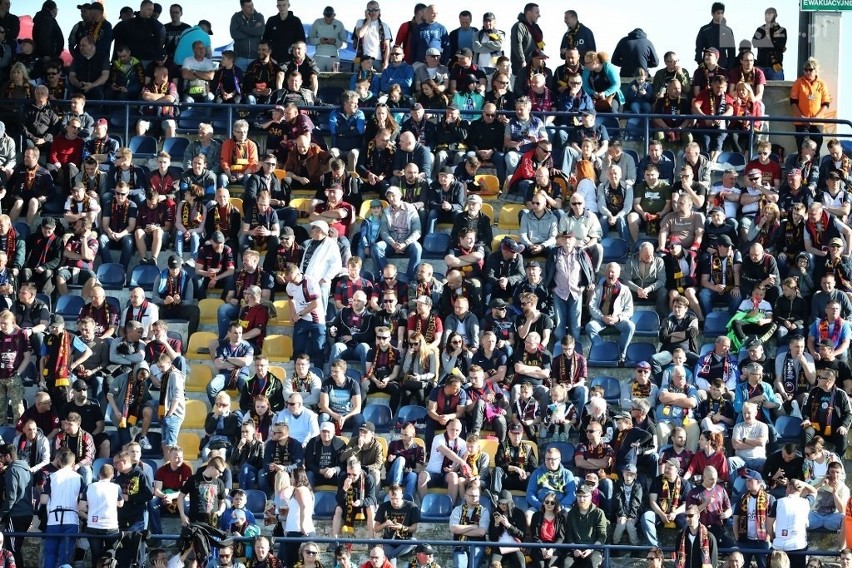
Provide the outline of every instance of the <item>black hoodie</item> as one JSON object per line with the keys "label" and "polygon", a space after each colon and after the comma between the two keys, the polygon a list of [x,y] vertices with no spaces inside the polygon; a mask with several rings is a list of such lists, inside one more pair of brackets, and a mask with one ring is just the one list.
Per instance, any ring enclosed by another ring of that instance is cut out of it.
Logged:
{"label": "black hoodie", "polygon": [[653,44],[641,28],[636,28],[619,41],[612,55],[611,63],[620,67],[620,77],[633,77],[639,68],[645,69],[646,71],[659,65],[658,57]]}

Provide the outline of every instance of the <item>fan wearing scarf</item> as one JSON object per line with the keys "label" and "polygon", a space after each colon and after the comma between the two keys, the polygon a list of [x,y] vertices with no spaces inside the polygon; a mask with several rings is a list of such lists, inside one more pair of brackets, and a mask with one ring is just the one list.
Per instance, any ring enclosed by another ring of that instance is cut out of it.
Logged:
{"label": "fan wearing scarf", "polygon": [[591,320],[586,326],[586,330],[591,340],[593,346],[601,344],[600,333],[608,328],[614,328],[618,333],[619,356],[618,361],[620,366],[624,365],[628,346],[631,342],[635,329],[635,324],[630,320],[633,313],[633,299],[629,288],[620,281],[621,270],[620,265],[614,262],[607,265],[606,270],[606,276],[595,289],[589,307]]}
{"label": "fan wearing scarf", "polygon": [[[480,502],[481,491],[478,484],[471,484],[467,489],[463,503],[453,509],[450,517],[449,528],[454,540],[458,541],[473,540],[484,540],[490,523],[490,517],[487,511]],[[459,546],[453,549],[453,565],[458,566],[468,566],[468,554],[473,554],[473,566],[481,566],[485,550],[479,546],[471,548]]]}
{"label": "fan wearing scarf", "polygon": [[[747,491],[735,505],[733,520],[733,535],[739,546],[744,549],[758,549],[769,550],[768,514],[776,502],[776,498],[766,491],[761,474],[748,468],[745,472]],[[766,568],[768,554],[744,554],[743,566],[749,566],[753,557],[756,561],[758,568]]]}
{"label": "fan wearing scarf", "polygon": [[697,505],[690,505],[686,510],[686,527],[679,533],[676,543],[675,568],[712,568],[718,565],[718,555],[716,538],[705,525],[700,523],[700,516]]}
{"label": "fan wearing scarf", "polygon": [[835,356],[838,360],[845,361],[852,336],[852,325],[841,317],[841,303],[836,300],[830,300],[825,306],[825,318],[817,319],[810,327],[807,341],[808,350],[818,363],[821,359],[817,348],[817,344],[827,340],[832,344]]}
{"label": "fan wearing scarf", "polygon": [[687,526],[685,497],[691,489],[691,484],[679,475],[680,462],[676,459],[670,459],[663,464],[663,474],[659,476],[652,482],[649,493],[648,509],[641,516],[640,525],[652,548],[660,545],[657,535],[657,524],[662,523],[666,526],[674,526],[682,530]]}
{"label": "fan wearing scarf", "polygon": [[50,320],[48,328],[49,333],[45,336],[40,355],[39,386],[41,390],[47,390],[51,397],[55,408],[62,408],[68,400],[68,391],[74,379],[71,369],[78,369],[92,354],[91,350],[80,337],[65,330],[65,320],[60,314],[53,314]]}
{"label": "fan wearing scarf", "polygon": [[819,433],[826,441],[834,443],[836,448],[847,448],[848,433],[852,420],[852,406],[846,393],[836,385],[837,373],[834,369],[826,368],[818,370],[817,377],[817,386],[810,391],[802,415],[803,442],[807,444]]}
{"label": "fan wearing scarf", "polygon": [[194,286],[191,276],[183,266],[183,261],[179,255],[173,254],[168,258],[168,267],[160,271],[153,283],[153,302],[158,305],[160,317],[164,319],[172,319],[188,321],[188,332],[190,336],[197,331],[200,319],[200,310],[194,301]]}

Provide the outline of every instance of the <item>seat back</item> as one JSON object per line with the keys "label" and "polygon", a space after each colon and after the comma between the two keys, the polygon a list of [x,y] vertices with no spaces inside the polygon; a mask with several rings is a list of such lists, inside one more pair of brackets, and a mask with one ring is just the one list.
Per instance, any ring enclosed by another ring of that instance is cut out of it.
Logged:
{"label": "seat back", "polygon": [[162,151],[167,152],[174,162],[183,162],[183,157],[190,142],[188,138],[182,137],[172,137],[168,138],[164,141]]}
{"label": "seat back", "polygon": [[117,263],[104,263],[99,266],[96,273],[97,278],[103,288],[108,289],[119,290],[124,288],[126,280],[126,273],[124,265]]}
{"label": "seat back", "polygon": [[427,493],[423,498],[421,504],[421,519],[427,522],[447,522],[452,511],[452,502],[450,498],[447,494],[435,493]]}
{"label": "seat back", "polygon": [[63,295],[58,298],[55,308],[55,313],[61,315],[65,318],[73,317],[75,320],[78,316],[80,311],[83,307],[85,303],[82,297],[77,295]]}
{"label": "seat back", "polygon": [[367,404],[363,411],[365,421],[375,424],[376,432],[385,433],[390,431],[392,420],[392,412],[389,406],[382,404]]}
{"label": "seat back", "polygon": [[450,235],[446,233],[434,232],[436,233],[430,233],[425,236],[423,248],[424,256],[429,255],[430,258],[443,258],[451,248],[451,244]]}
{"label": "seat back", "polygon": [[475,176],[475,180],[479,183],[481,189],[478,195],[484,198],[487,197],[496,197],[500,192],[500,184],[499,179],[496,175],[488,174],[479,174]]}
{"label": "seat back", "polygon": [[336,500],[336,492],[328,491],[317,491],[315,494],[314,513],[314,519],[325,520],[331,519],[334,515],[335,510],[337,505]]}
{"label": "seat back", "polygon": [[265,493],[262,491],[254,489],[245,489],[246,497],[246,508],[254,514],[258,518],[262,517],[265,513],[267,501]]}
{"label": "seat back", "polygon": [[[548,443],[543,453],[545,453],[552,448],[557,448],[561,454],[561,463],[569,468],[573,468],[574,464],[575,446],[569,442],[564,442],[558,441]],[[541,455],[540,459],[544,459]]]}
{"label": "seat back", "polygon": [[140,287],[147,291],[151,291],[155,279],[159,273],[159,269],[155,265],[143,264],[135,266],[131,272],[129,288]]}

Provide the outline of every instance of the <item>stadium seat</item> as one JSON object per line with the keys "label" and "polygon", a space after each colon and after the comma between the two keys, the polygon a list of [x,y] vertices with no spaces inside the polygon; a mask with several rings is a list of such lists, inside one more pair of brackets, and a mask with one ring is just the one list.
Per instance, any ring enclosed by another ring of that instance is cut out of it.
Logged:
{"label": "stadium seat", "polygon": [[608,404],[613,405],[619,405],[621,394],[621,384],[618,379],[610,376],[599,376],[591,379],[589,387],[600,386],[604,389],[604,397]]}
{"label": "stadium seat", "polygon": [[196,332],[190,336],[187,351],[187,358],[192,359],[207,359],[210,353],[201,353],[198,349],[208,349],[209,341],[218,340],[217,334],[212,332]]}
{"label": "stadium seat", "polygon": [[629,249],[629,245],[625,240],[618,237],[606,237],[601,240],[601,244],[603,248],[603,263],[607,263],[614,262],[622,264],[626,263],[628,259]]}
{"label": "stadium seat", "polygon": [[713,311],[705,316],[703,336],[713,338],[720,335],[725,335],[728,333],[727,328],[727,324],[730,319],[730,314],[726,311]]}
{"label": "stadium seat", "polygon": [[137,135],[132,137],[129,141],[128,146],[132,153],[134,158],[154,158],[158,151],[158,139],[152,136],[141,136]]}
{"label": "stadium seat", "polygon": [[653,344],[649,343],[634,343],[629,345],[627,350],[625,366],[632,367],[643,361],[648,362],[657,351],[657,347]]}
{"label": "stadium seat", "polygon": [[483,198],[496,197],[500,194],[500,183],[497,176],[489,174],[480,174],[475,176],[475,180],[480,184],[481,191],[476,194]]}
{"label": "stadium seat", "polygon": [[14,440],[18,433],[14,426],[4,426],[0,428],[0,439],[6,444],[11,444]]}
{"label": "stadium seat", "polygon": [[733,167],[736,171],[740,172],[746,167],[746,160],[744,155],[738,152],[724,151],[719,154],[716,161],[717,164],[721,165],[723,169],[727,169],[727,166]]}
{"label": "stadium seat", "polygon": [[496,453],[498,449],[499,441],[495,438],[487,438],[479,440],[481,451],[485,452],[489,457],[489,466],[493,468],[495,465],[495,459]]}
{"label": "stadium seat", "polygon": [[615,139],[620,137],[620,130],[621,130],[618,118],[614,117],[613,115],[603,114],[597,114],[596,123],[604,126],[610,139]]}
{"label": "stadium seat", "polygon": [[639,167],[638,166],[640,159],[638,154],[635,150],[631,149],[625,149],[627,148],[623,149],[623,153],[629,156],[633,159],[633,163],[635,167]]}
{"label": "stadium seat", "polygon": [[47,294],[41,293],[37,293],[36,298],[44,303],[46,307],[47,307],[49,311],[53,311],[52,308],[52,301],[49,295]]}
{"label": "stadium seat", "polygon": [[315,496],[314,511],[313,518],[316,520],[329,520],[333,517],[337,505],[336,500],[336,491],[316,491]]}
{"label": "stadium seat", "polygon": [[307,216],[301,217],[303,213],[308,215],[314,210],[311,204],[312,200],[311,198],[293,198],[290,202],[290,206],[297,210],[301,214],[297,222],[300,224],[308,224],[309,220]]}
{"label": "stadium seat", "polygon": [[241,218],[244,214],[243,207],[243,199],[238,197],[230,197],[230,204],[237,209],[240,213]]}
{"label": "stadium seat", "polygon": [[[362,203],[359,212],[358,216],[362,219],[366,219],[367,215],[369,214],[370,208],[370,202],[373,200],[367,200],[365,199]],[[385,200],[380,200],[382,203],[383,209],[388,206],[388,202]]]}
{"label": "stadium seat", "polygon": [[200,324],[208,324],[217,325],[217,311],[219,307],[224,304],[223,300],[216,298],[207,298],[200,300],[198,304],[200,312]]}
{"label": "stadium seat", "polygon": [[607,367],[617,366],[619,354],[619,349],[617,343],[610,341],[606,341],[596,345],[591,346],[588,359],[588,366]]}
{"label": "stadium seat", "polygon": [[195,429],[203,429],[208,412],[207,404],[205,401],[196,399],[186,400],[186,412],[182,428]]}
{"label": "stadium seat", "polygon": [[[382,404],[368,403],[362,410],[365,421],[372,422],[375,426],[377,433],[386,433],[390,432],[392,421],[392,411],[389,406]],[[369,395],[369,399],[376,395]]]}
{"label": "stadium seat", "polygon": [[203,364],[195,364],[191,366],[189,375],[186,382],[186,391],[202,393],[206,391],[207,386],[213,378],[213,369],[209,365]]}
{"label": "stadium seat", "polygon": [[171,137],[164,140],[163,144],[162,151],[167,152],[170,156],[173,162],[179,162],[183,163],[183,157],[190,142],[188,138],[177,136],[179,137]]}
{"label": "stadium seat", "polygon": [[520,242],[520,236],[515,234],[499,234],[494,236],[491,244],[491,248],[492,252],[498,250],[504,238],[508,237],[516,242]]}
{"label": "stadium seat", "polygon": [[347,377],[353,379],[356,383],[360,384],[361,378],[362,378],[362,374],[360,370],[356,368],[349,366],[345,373]]}
{"label": "stadium seat", "polygon": [[119,314],[119,318],[120,320],[121,308],[119,299],[114,296],[106,296],[105,301],[108,305],[114,309],[116,314]]}
{"label": "stadium seat", "polygon": [[[97,458],[93,461],[92,468],[94,478],[98,478],[99,472],[102,466],[106,464],[113,465],[113,461],[112,458]],[[3,441],[10,445],[11,440],[6,440],[5,437]]]}
{"label": "stadium seat", "polygon": [[670,150],[663,150],[662,155],[662,156],[666,157],[670,160],[675,163],[677,163],[677,161],[674,152]]}
{"label": "stadium seat", "polygon": [[325,377],[324,373],[321,368],[315,366],[311,366],[313,367],[310,367],[309,372],[313,373],[318,377],[319,377],[321,381],[324,380]]}
{"label": "stadium seat", "polygon": [[561,461],[564,466],[571,469],[574,469],[574,459],[575,449],[574,445],[569,442],[549,442],[544,451],[545,452],[551,448],[556,448],[560,450],[561,454]]}
{"label": "stadium seat", "polygon": [[293,342],[291,336],[271,334],[267,336],[263,344],[263,353],[266,354],[271,362],[287,362],[291,360],[293,355]]}
{"label": "stadium seat", "polygon": [[443,259],[451,248],[451,242],[449,233],[436,232],[425,235],[422,258],[427,259]]}
{"label": "stadium seat", "polygon": [[430,492],[423,496],[421,504],[421,521],[427,523],[447,523],[454,505],[447,494],[435,493]]}
{"label": "stadium seat", "polygon": [[[158,460],[149,458],[142,458],[141,462],[148,465],[151,469],[153,474],[155,475],[161,464],[162,459]],[[94,473],[97,475],[97,472]]]}
{"label": "stadium seat", "polygon": [[265,493],[262,491],[254,489],[245,489],[246,497],[246,508],[254,514],[257,519],[261,519],[264,515],[266,508],[267,501]]}
{"label": "stadium seat", "polygon": [[[200,448],[200,437],[196,434],[192,432],[180,432],[178,436],[178,444],[184,451],[184,456],[187,461],[193,461],[199,458]],[[157,447],[159,451],[159,446],[157,446]]]}
{"label": "stadium seat", "polygon": [[131,288],[140,287],[149,292],[152,289],[154,281],[160,271],[158,267],[154,265],[144,264],[136,265],[131,272],[129,287]]}
{"label": "stadium seat", "polygon": [[270,373],[281,381],[285,381],[287,376],[286,370],[282,366],[276,365],[270,365],[269,370]]}
{"label": "stadium seat", "polygon": [[29,237],[31,233],[30,227],[25,221],[19,220],[14,223],[14,229],[17,234],[19,239],[26,241]]}
{"label": "stadium seat", "polygon": [[293,326],[290,304],[290,300],[277,300],[273,302],[277,316],[277,324],[284,326]]}
{"label": "stadium seat", "polygon": [[519,230],[520,228],[519,213],[526,210],[525,205],[520,203],[505,203],[500,210],[499,217],[497,224],[497,228],[501,230]]}
{"label": "stadium seat", "polygon": [[778,437],[776,441],[779,444],[783,444],[787,442],[798,442],[801,440],[802,428],[801,424],[802,420],[792,416],[779,416],[775,422],[775,427],[778,434]]}
{"label": "stadium seat", "polygon": [[635,325],[635,332],[634,336],[639,337],[658,337],[661,324],[659,315],[656,311],[650,310],[640,310],[633,313],[631,319]]}
{"label": "stadium seat", "polygon": [[415,428],[424,429],[427,415],[426,407],[414,405],[405,405],[398,410],[396,418],[396,424],[395,428],[400,430],[406,424],[410,422],[415,424]]}
{"label": "stadium seat", "polygon": [[99,266],[96,273],[97,280],[105,290],[122,290],[126,282],[126,273],[124,265],[117,263],[104,263]]}
{"label": "stadium seat", "polygon": [[85,303],[81,295],[72,294],[66,294],[58,298],[55,307],[55,313],[62,316],[66,319],[70,319],[76,321],[82,308],[84,307]]}
{"label": "stadium seat", "polygon": [[[180,131],[189,131],[193,133],[197,132],[198,125],[203,122],[210,122],[211,114],[207,108],[198,108],[191,107],[187,108],[183,108],[177,120],[177,126]],[[214,129],[217,127],[214,124]]]}
{"label": "stadium seat", "polygon": [[699,357],[702,357],[708,353],[714,350],[714,343],[704,343],[700,348],[699,353]]}

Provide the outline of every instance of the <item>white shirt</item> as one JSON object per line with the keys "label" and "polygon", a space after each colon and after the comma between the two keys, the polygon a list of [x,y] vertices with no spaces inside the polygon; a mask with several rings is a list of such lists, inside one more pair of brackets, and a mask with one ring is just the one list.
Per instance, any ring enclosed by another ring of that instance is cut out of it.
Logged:
{"label": "white shirt", "polygon": [[88,513],[87,522],[89,528],[112,530],[118,530],[117,503],[121,496],[121,486],[108,480],[100,480],[86,487],[86,500],[88,504]]}
{"label": "white shirt", "polygon": [[77,504],[83,485],[82,477],[77,472],[70,468],[62,468],[49,476],[44,493],[49,496],[47,507],[47,525],[69,525],[78,526]]}
{"label": "white shirt", "polygon": [[[735,425],[732,434],[732,438],[737,440],[745,438],[752,440],[763,438],[768,440],[768,429],[767,425],[755,419],[752,425],[748,425],[744,422]],[[765,445],[761,445],[745,449],[736,450],[736,455],[745,459],[766,459],[766,449]]]}
{"label": "white shirt", "polygon": [[[372,21],[369,25],[369,29],[361,40],[362,52],[373,57],[379,61],[383,61],[381,50],[380,36],[379,31],[379,19]],[[381,24],[384,30],[384,37],[385,41],[393,41],[393,36],[389,26],[382,22]],[[357,39],[357,30],[360,30],[364,23],[364,18],[357,20],[355,27],[355,35]]]}
{"label": "white shirt", "polygon": [[275,417],[275,423],[284,422],[290,427],[290,436],[297,440],[304,446],[312,438],[319,434],[318,419],[316,413],[309,409],[303,407],[302,412],[298,417],[291,413],[289,409],[281,410]]}
{"label": "white shirt", "polygon": [[803,549],[808,546],[807,531],[809,524],[810,501],[800,496],[787,496],[777,501],[774,530],[775,536],[771,546],[777,550],[787,551]]}
{"label": "white shirt", "polygon": [[[741,195],[741,189],[736,186],[729,188],[724,187],[719,183],[710,188],[708,197],[711,199],[719,194],[723,191],[736,195]],[[739,206],[738,202],[723,200],[723,206],[727,218],[737,219],[737,210]]]}
{"label": "white shirt", "polygon": [[465,457],[467,453],[467,448],[466,443],[463,439],[459,437],[454,440],[453,444],[449,446],[446,442],[446,433],[440,435],[436,435],[433,439],[426,469],[430,474],[439,475],[443,475],[442,467],[445,456],[437,449],[443,446],[448,446],[461,458]]}

